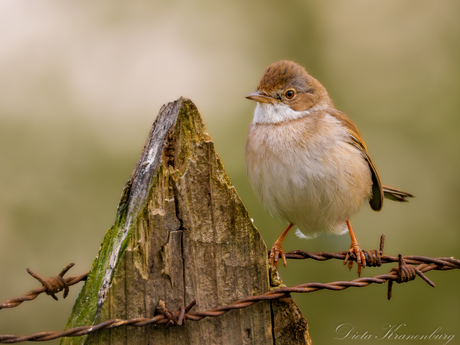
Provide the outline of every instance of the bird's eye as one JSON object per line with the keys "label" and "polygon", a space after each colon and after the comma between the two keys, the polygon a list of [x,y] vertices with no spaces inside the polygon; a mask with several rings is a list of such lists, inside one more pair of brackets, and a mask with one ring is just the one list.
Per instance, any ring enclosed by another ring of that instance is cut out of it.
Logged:
{"label": "bird's eye", "polygon": [[286,98],[288,99],[292,99],[295,95],[295,91],[291,89],[289,91],[288,89],[285,93]]}

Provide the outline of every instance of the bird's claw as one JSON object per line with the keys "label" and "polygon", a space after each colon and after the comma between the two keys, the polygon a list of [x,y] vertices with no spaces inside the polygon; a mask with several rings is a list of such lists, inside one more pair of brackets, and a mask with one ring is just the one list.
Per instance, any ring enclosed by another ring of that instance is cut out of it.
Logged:
{"label": "bird's claw", "polygon": [[365,268],[366,266],[366,258],[363,251],[361,249],[358,244],[359,243],[352,243],[349,250],[346,255],[346,256],[344,260],[344,264],[348,264],[348,268],[351,270],[353,266],[353,261],[352,256],[356,257],[356,261],[358,266],[358,275],[360,276],[361,272],[361,268]]}
{"label": "bird's claw", "polygon": [[280,257],[282,258],[284,267],[287,267],[287,263],[286,256],[282,248],[280,243],[275,242],[272,248],[271,247],[269,262],[276,268]]}

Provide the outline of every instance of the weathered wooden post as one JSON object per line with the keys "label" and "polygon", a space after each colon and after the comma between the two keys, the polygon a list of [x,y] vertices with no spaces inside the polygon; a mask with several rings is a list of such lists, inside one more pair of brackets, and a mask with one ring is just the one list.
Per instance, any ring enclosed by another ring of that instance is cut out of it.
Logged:
{"label": "weathered wooden post", "polygon": [[[126,319],[138,317],[153,317],[158,306],[163,301],[168,309],[176,310],[196,299],[194,310],[206,310],[231,303],[239,299],[264,293],[270,289],[269,270],[266,247],[259,233],[252,223],[246,209],[228,178],[195,105],[189,100],[182,98],[163,107],[152,128],[143,151],[130,179],[124,187],[115,224],[107,233],[87,280],[76,302],[67,327],[96,324],[113,318]],[[274,301],[263,301],[243,309],[233,310],[219,317],[207,318],[199,322],[187,321],[185,325],[165,329],[161,324],[144,327],[125,327],[103,331],[83,337],[64,338],[60,344],[302,344],[310,344],[306,321],[291,298]]]}

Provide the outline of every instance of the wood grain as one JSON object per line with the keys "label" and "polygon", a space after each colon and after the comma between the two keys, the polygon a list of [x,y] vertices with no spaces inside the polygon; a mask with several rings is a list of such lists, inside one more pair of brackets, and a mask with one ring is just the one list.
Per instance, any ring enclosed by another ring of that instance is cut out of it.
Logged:
{"label": "wood grain", "polygon": [[[176,310],[196,298],[197,304],[192,311],[210,309],[231,303],[244,297],[261,294],[270,289],[266,245],[251,220],[245,207],[227,176],[195,105],[189,100],[182,98],[163,107],[151,130],[143,151],[130,179],[124,187],[115,224],[107,233],[87,281],[76,302],[67,328],[96,323],[115,318],[153,317],[160,301],[164,301],[168,309]],[[83,337],[63,339],[62,344],[287,344],[310,344],[306,321],[291,298],[278,301],[264,301],[247,308],[231,311],[224,315],[195,322],[187,321],[185,326],[166,329],[161,325],[138,328],[124,327]]]}

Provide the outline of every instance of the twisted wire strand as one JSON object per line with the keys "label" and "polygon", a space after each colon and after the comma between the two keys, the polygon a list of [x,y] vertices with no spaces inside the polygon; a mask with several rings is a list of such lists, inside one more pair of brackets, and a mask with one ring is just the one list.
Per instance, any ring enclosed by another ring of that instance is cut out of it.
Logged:
{"label": "twisted wire strand", "polygon": [[[45,286],[41,286],[43,287],[32,290],[20,297],[10,299],[1,304],[0,305],[0,310],[6,308],[13,308],[18,306],[27,301],[31,301],[37,298],[41,293],[46,293],[50,290]],[[63,279],[67,287],[74,285],[82,281],[86,280],[87,276],[89,272],[87,272],[79,276],[74,276],[68,277]]]}
{"label": "twisted wire strand", "polygon": [[[398,257],[385,257],[385,262],[399,262],[399,268],[391,270],[390,274],[383,274],[372,277],[364,277],[349,281],[339,281],[328,283],[306,283],[291,287],[283,287],[271,290],[259,296],[253,296],[238,300],[228,305],[214,308],[207,311],[188,312],[194,304],[193,301],[188,307],[186,312],[182,306],[179,312],[169,312],[174,316],[168,318],[165,312],[152,318],[135,318],[127,320],[114,319],[106,321],[94,326],[84,326],[78,327],[61,332],[43,332],[34,334],[27,336],[5,335],[0,335],[0,343],[17,343],[25,341],[45,341],[65,337],[70,337],[86,335],[98,331],[112,329],[124,326],[141,327],[152,324],[171,324],[171,319],[175,319],[175,315],[183,314],[183,320],[199,321],[207,317],[216,317],[222,315],[231,310],[245,308],[261,301],[277,299],[287,296],[291,293],[308,293],[325,289],[335,291],[340,291],[352,287],[364,287],[373,284],[383,284],[387,282],[402,282],[399,272],[402,272],[402,265],[418,265],[415,271],[419,271],[422,274],[432,270],[443,270],[460,269],[460,260],[446,257],[434,259],[420,256],[410,256],[404,257],[400,256]],[[317,253],[315,254],[309,254],[309,258],[317,258],[320,260],[327,260],[331,258],[342,259],[345,257],[345,253],[331,253]],[[435,285],[427,278],[431,286]],[[411,279],[405,279],[402,281],[407,281]],[[412,270],[404,270],[409,272]]]}

